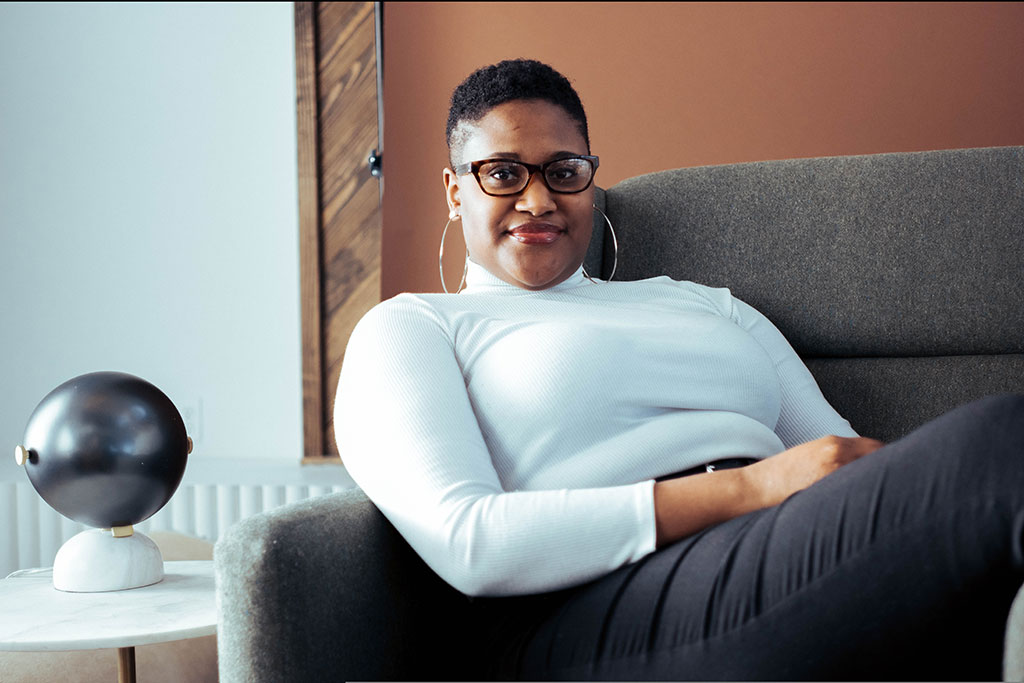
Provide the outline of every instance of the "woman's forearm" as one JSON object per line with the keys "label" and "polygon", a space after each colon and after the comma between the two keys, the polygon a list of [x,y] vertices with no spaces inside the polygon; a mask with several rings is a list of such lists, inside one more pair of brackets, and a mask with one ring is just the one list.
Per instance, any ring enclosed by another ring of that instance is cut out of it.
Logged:
{"label": "woman's forearm", "polygon": [[764,507],[749,476],[749,467],[711,472],[657,482],[654,487],[654,499],[657,548],[693,534],[706,528]]}
{"label": "woman's forearm", "polygon": [[809,486],[842,466],[882,447],[884,443],[870,438],[827,436],[794,447],[744,468],[717,471],[657,482],[654,487],[656,546],[660,547],[714,525],[753,511],[780,503],[793,493]]}

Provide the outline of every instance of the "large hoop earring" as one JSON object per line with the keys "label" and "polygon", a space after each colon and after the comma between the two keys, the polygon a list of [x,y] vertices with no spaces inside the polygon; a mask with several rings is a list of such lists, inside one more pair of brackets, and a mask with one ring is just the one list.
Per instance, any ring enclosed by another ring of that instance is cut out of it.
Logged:
{"label": "large hoop earring", "polygon": [[[607,282],[611,281],[613,278],[617,268],[617,259],[618,245],[617,240],[612,223],[606,214],[595,205],[593,205],[593,209],[602,215],[607,225],[612,237],[614,250],[613,255],[613,266],[610,274],[606,281]],[[584,276],[592,282],[594,282],[593,278],[589,275],[584,266],[583,271]]]}
{"label": "large hoop earring", "polygon": [[[442,287],[446,294],[450,293],[446,286],[443,267],[444,244],[448,227],[450,226],[451,222],[457,218],[457,214],[450,215],[450,217],[443,230],[441,240],[439,252],[439,271]],[[467,248],[463,274],[458,289],[455,293],[461,292],[465,282],[468,270],[468,263],[469,253]]]}

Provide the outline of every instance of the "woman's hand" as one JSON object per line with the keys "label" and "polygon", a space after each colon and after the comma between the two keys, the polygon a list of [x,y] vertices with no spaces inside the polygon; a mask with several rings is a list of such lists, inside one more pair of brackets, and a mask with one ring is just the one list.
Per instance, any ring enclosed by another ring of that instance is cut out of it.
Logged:
{"label": "woman's hand", "polygon": [[841,467],[882,447],[884,443],[870,438],[827,436],[797,446],[743,468],[725,470],[656,482],[654,490],[656,530],[658,547],[690,535],[708,527],[749,512],[779,504],[791,494],[808,487]]}
{"label": "woman's hand", "polygon": [[756,493],[761,507],[769,507],[780,503],[792,494],[813,484],[841,467],[882,447],[884,443],[871,438],[827,436],[794,447],[744,468],[744,473],[748,476],[752,491]]}

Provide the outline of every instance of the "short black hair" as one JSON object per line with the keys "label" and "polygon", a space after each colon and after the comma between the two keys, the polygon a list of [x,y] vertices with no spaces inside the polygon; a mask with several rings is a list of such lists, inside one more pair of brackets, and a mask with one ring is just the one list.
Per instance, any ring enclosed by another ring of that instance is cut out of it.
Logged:
{"label": "short black hair", "polygon": [[495,107],[509,101],[534,99],[548,102],[563,108],[576,123],[586,143],[588,154],[590,150],[589,134],[585,112],[581,100],[568,79],[550,66],[532,59],[513,59],[478,69],[463,81],[453,92],[446,127],[446,138],[449,149],[450,163],[455,164],[454,152],[465,141],[458,134],[458,126],[462,121],[477,122]]}

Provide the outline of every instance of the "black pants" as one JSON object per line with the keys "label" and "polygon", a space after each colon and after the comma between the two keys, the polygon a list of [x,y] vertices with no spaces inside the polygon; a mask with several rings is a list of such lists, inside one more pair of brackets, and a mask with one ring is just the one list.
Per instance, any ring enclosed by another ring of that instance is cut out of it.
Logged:
{"label": "black pants", "polygon": [[712,527],[586,585],[545,595],[481,601],[492,629],[486,656],[497,677],[534,679],[717,680],[898,680],[999,680],[1004,632],[1009,607],[1024,578],[1024,396],[998,396],[971,403],[925,425],[908,436],[845,467],[780,504]]}

